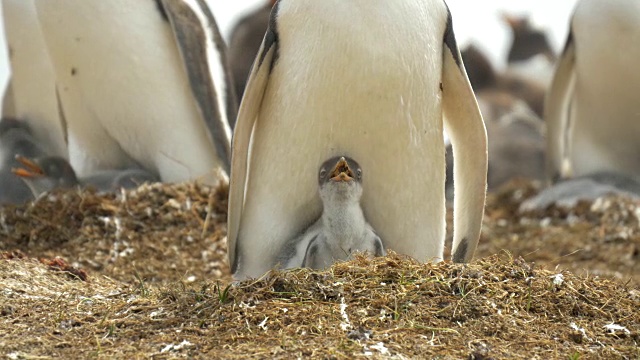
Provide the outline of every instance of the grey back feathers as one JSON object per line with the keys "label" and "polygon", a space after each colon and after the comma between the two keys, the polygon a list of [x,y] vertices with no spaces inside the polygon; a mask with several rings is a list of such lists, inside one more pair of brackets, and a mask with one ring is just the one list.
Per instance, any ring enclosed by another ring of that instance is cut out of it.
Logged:
{"label": "grey back feathers", "polygon": [[340,248],[333,243],[333,239],[328,238],[326,235],[321,234],[313,238],[308,246],[301,266],[314,269],[324,269],[328,268],[336,262],[352,259],[353,255],[359,253],[371,256],[382,256],[386,255],[381,239],[372,232],[366,232],[366,236],[356,248],[348,249],[344,249]]}

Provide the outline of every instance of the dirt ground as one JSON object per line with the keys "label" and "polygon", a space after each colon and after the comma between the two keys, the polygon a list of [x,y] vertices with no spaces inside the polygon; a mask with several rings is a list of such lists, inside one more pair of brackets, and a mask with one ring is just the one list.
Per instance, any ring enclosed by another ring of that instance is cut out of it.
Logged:
{"label": "dirt ground", "polygon": [[81,358],[303,358],[566,359],[640,359],[640,225],[640,203],[620,198],[605,198],[567,210],[553,207],[536,213],[518,214],[518,205],[538,189],[528,181],[515,181],[489,196],[478,259],[469,265],[421,264],[397,254],[371,260],[363,258],[336,265],[324,273],[305,270],[275,272],[260,280],[231,284],[226,255],[226,187],[213,189],[195,184],[149,185],[116,195],[101,195],[81,190],[53,193],[25,206],[0,208],[0,357],[14,359]]}

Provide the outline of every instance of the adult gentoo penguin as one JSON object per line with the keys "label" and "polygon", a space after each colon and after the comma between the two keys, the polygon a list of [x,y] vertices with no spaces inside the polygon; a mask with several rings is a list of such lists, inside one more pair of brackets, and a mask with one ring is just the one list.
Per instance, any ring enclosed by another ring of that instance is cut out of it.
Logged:
{"label": "adult gentoo penguin", "polygon": [[59,93],[68,124],[70,160],[80,177],[104,169],[142,168],[159,176],[162,181],[172,182],[198,178],[208,183],[216,183],[219,177],[216,167],[228,171],[230,159],[230,121],[237,112],[221,37],[209,8],[203,0],[82,0],[52,0],[35,2],[44,37],[57,75]]}
{"label": "adult gentoo penguin", "polygon": [[18,118],[28,123],[31,133],[38,141],[51,155],[68,156],[63,115],[59,106],[55,83],[55,73],[46,48],[39,24],[34,0],[2,0],[3,19],[9,55],[11,75],[4,98],[3,115],[7,116],[7,108],[12,107],[11,117]]}
{"label": "adult gentoo penguin", "polygon": [[323,205],[322,216],[300,236],[286,243],[280,255],[283,268],[307,267],[318,269],[329,268],[335,261],[348,260],[357,252],[367,253],[372,256],[385,256],[385,251],[382,241],[365,219],[360,203],[362,195],[363,170],[355,160],[348,157],[334,157],[324,162],[320,168],[318,175],[319,194]]}
{"label": "adult gentoo penguin", "polygon": [[636,179],[640,177],[640,127],[640,72],[637,67],[640,56],[640,2],[636,0],[615,0],[609,1],[583,0],[578,3],[571,21],[570,33],[546,100],[545,117],[547,124],[547,175],[550,180],[599,172],[611,172],[623,174]]}
{"label": "adult gentoo penguin", "polygon": [[229,262],[237,279],[260,276],[275,265],[283,244],[317,221],[321,214],[322,204],[317,192],[316,170],[328,158],[342,153],[356,159],[367,172],[367,181],[363,185],[362,205],[365,216],[389,248],[423,261],[442,260],[445,235],[444,160],[443,117],[454,147],[456,191],[453,252],[455,261],[469,261],[472,257],[479,238],[485,198],[487,161],[485,128],[463,66],[453,32],[451,16],[444,0],[405,0],[392,2],[380,0],[279,0],[273,9],[270,22],[246,88],[234,134],[228,225]]}

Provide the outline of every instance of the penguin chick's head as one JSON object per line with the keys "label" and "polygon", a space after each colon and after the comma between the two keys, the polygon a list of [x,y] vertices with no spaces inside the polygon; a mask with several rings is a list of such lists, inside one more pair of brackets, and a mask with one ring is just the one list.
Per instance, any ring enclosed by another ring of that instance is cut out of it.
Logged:
{"label": "penguin chick's head", "polygon": [[33,160],[17,155],[16,159],[23,167],[12,169],[12,172],[23,180],[36,198],[42,193],[50,191],[56,188],[70,188],[79,184],[75,172],[67,160],[56,156],[52,156],[34,159]]}
{"label": "penguin chick's head", "polygon": [[28,124],[24,121],[12,118],[2,118],[0,121],[0,138],[1,138],[8,134],[12,131],[23,131],[30,134],[31,132]]}
{"label": "penguin chick's head", "polygon": [[320,196],[324,203],[331,202],[359,202],[362,192],[362,170],[356,161],[348,157],[341,156],[332,158],[324,162],[320,168],[319,177]]}

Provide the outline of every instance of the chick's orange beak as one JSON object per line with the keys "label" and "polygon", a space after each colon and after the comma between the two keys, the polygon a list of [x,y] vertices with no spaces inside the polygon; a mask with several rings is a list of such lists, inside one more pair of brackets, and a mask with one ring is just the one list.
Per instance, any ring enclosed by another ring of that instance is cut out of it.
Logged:
{"label": "chick's orange beak", "polygon": [[346,160],[343,156],[338,162],[334,168],[331,174],[331,181],[338,181],[347,182],[353,180],[354,175],[348,164]]}
{"label": "chick's orange beak", "polygon": [[16,160],[22,164],[25,168],[13,168],[12,171],[15,175],[22,177],[29,178],[39,177],[44,175],[44,172],[40,166],[31,160],[25,157],[16,154]]}

